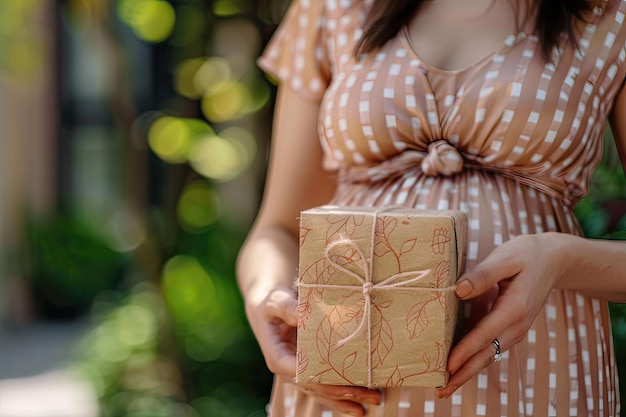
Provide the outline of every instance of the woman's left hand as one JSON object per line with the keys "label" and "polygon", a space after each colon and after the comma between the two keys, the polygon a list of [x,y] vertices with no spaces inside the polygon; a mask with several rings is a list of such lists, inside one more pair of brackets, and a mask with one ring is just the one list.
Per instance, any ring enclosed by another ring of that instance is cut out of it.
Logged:
{"label": "woman's left hand", "polygon": [[448,384],[437,392],[440,398],[448,397],[459,387],[494,361],[495,347],[492,342],[497,338],[502,352],[524,339],[533,321],[543,307],[552,289],[564,273],[560,256],[561,242],[558,238],[558,234],[548,233],[533,235],[524,235],[513,238],[494,250],[491,254],[474,268],[468,271],[459,279],[456,289],[457,296],[463,300],[473,299],[497,287],[497,296],[490,311],[459,342],[452,350],[448,359],[448,370],[451,374]]}

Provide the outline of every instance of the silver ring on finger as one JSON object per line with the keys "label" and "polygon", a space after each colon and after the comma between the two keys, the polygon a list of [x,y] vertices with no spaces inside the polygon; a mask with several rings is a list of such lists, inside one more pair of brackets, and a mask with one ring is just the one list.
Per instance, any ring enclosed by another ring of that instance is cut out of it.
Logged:
{"label": "silver ring on finger", "polygon": [[494,362],[498,362],[502,360],[503,356],[501,352],[499,340],[497,338],[493,340],[492,344],[495,348],[496,349],[495,353],[493,357]]}

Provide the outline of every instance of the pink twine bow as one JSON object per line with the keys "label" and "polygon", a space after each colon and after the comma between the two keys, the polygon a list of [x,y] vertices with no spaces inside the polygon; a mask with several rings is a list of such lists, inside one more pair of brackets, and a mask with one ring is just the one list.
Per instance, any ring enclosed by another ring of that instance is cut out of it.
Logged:
{"label": "pink twine bow", "polygon": [[[394,289],[404,291],[429,291],[440,292],[453,291],[455,286],[439,288],[419,287],[410,287],[409,285],[418,282],[427,276],[431,271],[430,269],[417,271],[406,271],[395,274],[375,285],[372,281],[372,266],[374,254],[376,226],[376,221],[378,214],[393,209],[391,208],[377,210],[373,214],[374,218],[372,222],[370,256],[366,258],[360,248],[351,239],[345,238],[335,240],[325,248],[325,256],[331,266],[358,281],[361,285],[357,286],[328,284],[315,284],[299,283],[297,286],[311,288],[327,288],[361,290],[364,298],[363,314],[356,329],[351,334],[337,342],[337,347],[343,346],[359,334],[367,323],[368,377],[367,387],[372,388],[372,371],[371,332],[372,328],[371,317],[372,290],[387,290]],[[361,260],[360,265],[363,271],[362,276],[354,272],[333,260],[332,250],[341,245],[348,245],[356,252]],[[402,281],[398,280],[410,276],[414,278]]]}

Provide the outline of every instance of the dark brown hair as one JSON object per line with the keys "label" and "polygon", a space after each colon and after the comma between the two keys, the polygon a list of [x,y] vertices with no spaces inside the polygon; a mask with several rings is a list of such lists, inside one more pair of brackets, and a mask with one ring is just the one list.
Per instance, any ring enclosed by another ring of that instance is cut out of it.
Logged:
{"label": "dark brown hair", "polygon": [[[592,9],[589,0],[538,0],[536,6],[536,14],[535,29],[542,47],[544,58],[550,59],[552,49],[560,44],[562,34],[566,35],[568,39],[575,47],[577,46],[576,19],[584,22],[586,13]],[[364,35],[356,47],[355,54],[359,54],[373,51],[381,47],[396,35],[402,27],[408,24],[415,14],[420,5],[428,0],[374,0],[372,7],[364,25]]]}

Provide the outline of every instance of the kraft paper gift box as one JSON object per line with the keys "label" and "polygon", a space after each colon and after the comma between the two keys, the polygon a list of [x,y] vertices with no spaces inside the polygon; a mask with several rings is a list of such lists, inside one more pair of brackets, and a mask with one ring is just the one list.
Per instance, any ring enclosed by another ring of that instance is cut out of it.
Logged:
{"label": "kraft paper gift box", "polygon": [[456,323],[457,301],[453,286],[463,269],[467,232],[467,217],[461,210],[432,211],[398,208],[381,209],[361,207],[322,206],[301,212],[300,222],[300,250],[298,282],[297,382],[376,387],[393,387],[406,386],[439,387],[447,383],[446,365]]}

